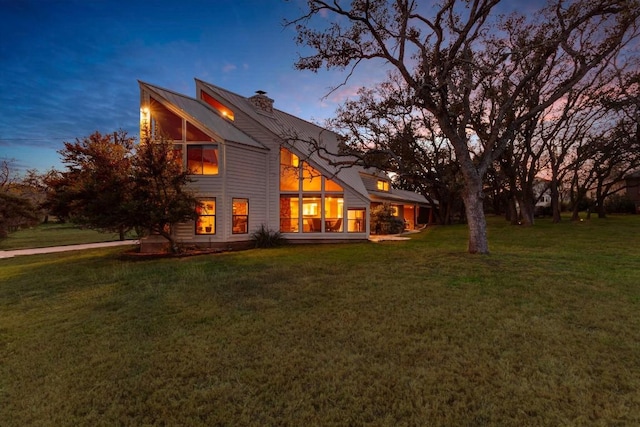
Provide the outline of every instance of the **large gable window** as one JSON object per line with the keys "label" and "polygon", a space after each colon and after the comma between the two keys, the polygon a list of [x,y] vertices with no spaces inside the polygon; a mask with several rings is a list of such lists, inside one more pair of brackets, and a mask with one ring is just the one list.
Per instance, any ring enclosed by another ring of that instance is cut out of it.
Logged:
{"label": "large gable window", "polygon": [[218,165],[218,150],[217,146],[213,144],[207,145],[187,145],[187,168],[190,174],[199,175],[217,175],[219,170]]}
{"label": "large gable window", "polygon": [[319,171],[306,162],[300,161],[299,157],[285,148],[281,148],[280,155],[280,231],[287,233],[315,233],[344,232],[343,222],[344,210],[343,188],[336,182],[326,177]]}

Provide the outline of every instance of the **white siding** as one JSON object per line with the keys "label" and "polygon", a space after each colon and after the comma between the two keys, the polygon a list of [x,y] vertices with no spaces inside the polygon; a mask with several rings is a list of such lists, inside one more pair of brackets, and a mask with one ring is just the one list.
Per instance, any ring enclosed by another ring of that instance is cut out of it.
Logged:
{"label": "white siding", "polygon": [[[249,240],[249,235],[263,224],[267,225],[269,221],[268,202],[269,188],[273,186],[268,171],[267,157],[268,153],[264,150],[256,150],[229,143],[226,152],[225,177],[226,191],[218,207],[219,222],[220,226],[219,233],[225,237],[226,241],[238,241]],[[249,234],[232,234],[232,201],[235,198],[249,199]]]}
{"label": "white siding", "polygon": [[[195,180],[188,186],[202,199],[216,199],[216,232],[212,235],[196,235],[194,221],[174,225],[174,232],[179,242],[193,242],[201,245],[250,240],[250,233],[263,224],[268,224],[268,205],[267,196],[270,183],[268,176],[267,151],[229,142],[219,144],[219,174],[214,176],[191,176]],[[235,198],[249,199],[249,234],[232,234],[232,200]]]}

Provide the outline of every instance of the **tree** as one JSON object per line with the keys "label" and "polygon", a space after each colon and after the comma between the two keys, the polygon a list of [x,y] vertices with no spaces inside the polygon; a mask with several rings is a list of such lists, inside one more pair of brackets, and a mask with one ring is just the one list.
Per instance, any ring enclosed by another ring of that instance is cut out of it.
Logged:
{"label": "tree", "polygon": [[60,151],[67,168],[64,172],[50,173],[46,181],[51,189],[47,201],[47,206],[53,214],[99,230],[119,232],[123,240],[125,231],[134,229],[159,234],[168,240],[173,251],[178,249],[170,228],[173,223],[195,219],[198,200],[186,188],[189,178],[188,171],[182,169],[182,165],[174,156],[173,145],[164,138],[147,138],[136,146],[134,138],[128,137],[124,131],[108,135],[102,135],[98,132],[72,143],[65,142],[65,148]]}
{"label": "tree", "polygon": [[171,250],[175,252],[179,249],[171,230],[172,224],[197,219],[196,208],[200,203],[193,193],[187,190],[186,185],[190,182],[189,171],[183,168],[181,158],[177,158],[172,143],[164,138],[147,138],[138,145],[132,161],[132,184],[130,197],[125,207],[130,225],[141,228],[162,236],[170,242]]}
{"label": "tree", "polygon": [[[393,173],[395,187],[420,193],[431,203],[436,222],[440,224],[449,224],[460,197],[461,187],[455,155],[450,146],[434,125],[431,117],[424,115],[422,110],[415,107],[401,80],[391,75],[388,80],[374,87],[360,89],[358,99],[348,101],[338,109],[336,118],[329,121],[329,126],[346,137],[343,153],[348,156],[347,166],[353,163],[366,167],[374,167]],[[334,164],[336,160],[326,159]]]}
{"label": "tree", "polygon": [[[551,1],[548,6],[532,16],[517,15],[501,16],[495,11],[500,0],[446,0],[434,6],[412,0],[353,0],[348,7],[336,1],[308,0],[308,13],[288,24],[296,26],[298,43],[310,47],[314,53],[300,58],[296,64],[297,69],[316,71],[323,67],[352,70],[365,60],[381,60],[399,74],[413,95],[415,105],[431,115],[453,148],[464,180],[463,198],[469,230],[469,253],[485,253],[489,251],[483,207],[483,183],[488,169],[514,139],[521,126],[560,99],[594,69],[605,66],[636,34],[636,22],[640,13],[640,6],[636,0],[575,1],[568,5],[562,0]],[[537,104],[527,102],[526,89],[543,74],[553,76]]]}
{"label": "tree", "polygon": [[37,217],[34,213],[34,206],[29,199],[20,194],[16,178],[11,169],[11,162],[3,159],[0,163],[0,239],[6,238],[8,234],[22,226],[31,225],[37,221]]}
{"label": "tree", "polygon": [[21,195],[31,201],[35,209],[34,214],[36,216],[44,223],[48,223],[48,212],[44,207],[49,189],[48,185],[46,183],[49,178],[55,173],[55,170],[53,169],[45,173],[40,173],[35,169],[28,169],[25,174],[21,177],[20,181]]}
{"label": "tree", "polygon": [[125,209],[131,197],[131,162],[135,138],[127,136],[126,132],[121,131],[105,135],[96,132],[88,137],[76,139],[74,143],[64,142],[64,148],[58,152],[62,155],[62,161],[66,166],[66,172],[52,173],[45,182],[53,189],[45,205],[55,215],[62,219],[71,219],[75,222],[98,230],[118,232],[122,241],[126,232],[131,229],[130,213]]}

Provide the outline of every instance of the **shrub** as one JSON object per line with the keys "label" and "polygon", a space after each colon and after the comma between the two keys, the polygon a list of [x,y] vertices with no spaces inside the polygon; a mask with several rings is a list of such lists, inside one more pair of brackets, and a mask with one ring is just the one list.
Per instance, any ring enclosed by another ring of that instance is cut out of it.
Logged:
{"label": "shrub", "polygon": [[261,225],[260,228],[255,231],[251,234],[251,238],[254,242],[256,248],[271,248],[283,245],[286,243],[286,240],[279,231],[276,231],[266,228],[265,225]]}
{"label": "shrub", "polygon": [[387,203],[379,205],[371,209],[371,224],[372,234],[398,234],[404,232],[405,224],[403,219],[393,215],[393,209],[391,205]]}
{"label": "shrub", "polygon": [[636,213],[636,207],[634,202],[625,195],[619,194],[615,194],[608,197],[605,202],[605,208],[608,213],[632,214]]}

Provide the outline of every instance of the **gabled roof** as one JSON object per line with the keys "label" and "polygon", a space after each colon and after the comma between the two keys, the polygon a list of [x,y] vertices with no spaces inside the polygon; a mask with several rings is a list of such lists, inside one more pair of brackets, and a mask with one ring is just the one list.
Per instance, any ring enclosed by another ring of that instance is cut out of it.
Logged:
{"label": "gabled roof", "polygon": [[338,161],[342,160],[328,154],[320,156],[314,146],[309,141],[316,143],[325,148],[328,153],[338,153],[339,139],[336,133],[282,111],[274,108],[272,112],[266,112],[256,109],[249,99],[212,84],[196,79],[196,82],[221,99],[231,108],[241,111],[254,121],[272,133],[275,138],[279,139],[300,153],[303,159],[308,159],[330,177],[335,176],[342,182],[366,198],[368,198],[368,193],[359,175],[358,168],[352,167],[341,167],[333,166],[323,157],[334,158]]}
{"label": "gabled roof", "polygon": [[264,145],[250,137],[224,118],[215,110],[211,108],[205,103],[199,100],[163,88],[139,81],[141,87],[162,98],[180,109],[183,113],[191,118],[209,131],[214,133],[222,140],[234,142],[258,148],[267,149]]}
{"label": "gabled roof", "polygon": [[415,203],[424,205],[428,205],[430,204],[424,196],[420,194],[410,191],[393,188],[390,188],[389,192],[375,191],[369,191],[372,201],[382,201],[410,203]]}

